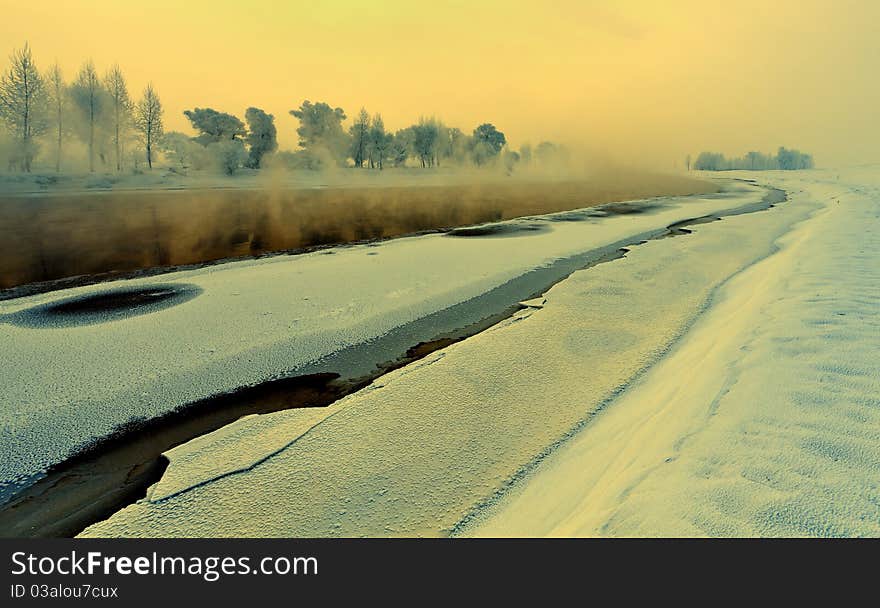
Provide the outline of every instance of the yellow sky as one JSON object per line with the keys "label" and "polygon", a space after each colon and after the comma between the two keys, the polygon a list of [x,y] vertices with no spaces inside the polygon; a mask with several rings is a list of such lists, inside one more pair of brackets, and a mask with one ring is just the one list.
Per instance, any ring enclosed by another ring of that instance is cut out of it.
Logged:
{"label": "yellow sky", "polygon": [[8,53],[28,40],[41,66],[57,59],[70,79],[84,58],[93,58],[101,71],[119,61],[136,92],[152,79],[166,106],[166,128],[187,130],[182,110],[203,105],[240,115],[252,104],[276,115],[282,146],[294,146],[297,121],[286,113],[305,99],[328,101],[354,115],[361,106],[383,113],[387,127],[400,128],[430,113],[468,131],[481,122],[492,121],[514,145],[549,138],[614,156],[669,167],[687,153],[709,148],[736,155],[751,149],[771,151],[782,144],[813,152],[822,166],[880,160],[880,2],[791,0],[737,1],[588,0],[410,1],[233,1],[155,0],[135,3],[118,0],[0,0],[0,52]]}

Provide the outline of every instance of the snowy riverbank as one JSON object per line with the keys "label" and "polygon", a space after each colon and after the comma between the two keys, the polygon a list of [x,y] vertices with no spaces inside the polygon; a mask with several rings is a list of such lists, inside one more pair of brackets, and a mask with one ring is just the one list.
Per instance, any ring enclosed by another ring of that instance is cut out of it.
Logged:
{"label": "snowy riverbank", "polygon": [[[776,240],[820,207],[819,201],[803,200],[769,210],[700,225],[680,238],[656,240],[633,248],[625,258],[576,273],[551,289],[544,298],[494,328],[382,377],[369,387],[322,410],[295,410],[246,419],[169,452],[171,465],[146,498],[87,530],[86,535],[443,535],[463,532],[568,438],[577,435],[641,373],[652,365],[711,303],[714,292],[734,274],[775,252]],[[505,239],[523,248],[539,236]]]}
{"label": "snowy riverbank", "polygon": [[633,385],[590,425],[555,453],[469,533],[477,535],[756,536],[880,536],[880,373],[876,359],[880,346],[880,184],[877,174],[807,174],[773,180],[793,192],[792,207],[818,204],[818,209],[779,241],[780,251],[738,274],[718,291],[712,306],[671,353]]}

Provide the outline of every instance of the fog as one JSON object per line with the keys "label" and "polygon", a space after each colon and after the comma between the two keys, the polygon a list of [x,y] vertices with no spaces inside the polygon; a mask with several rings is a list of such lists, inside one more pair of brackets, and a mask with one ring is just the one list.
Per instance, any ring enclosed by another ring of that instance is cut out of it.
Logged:
{"label": "fog", "polygon": [[[364,171],[357,180],[345,177],[345,186],[323,188],[291,187],[290,176],[270,173],[236,188],[152,189],[87,192],[56,191],[43,196],[9,194],[0,197],[0,299],[21,294],[4,290],[14,286],[71,277],[72,284],[116,277],[141,269],[171,267],[281,251],[301,251],[325,245],[365,241],[590,206],[608,202],[648,197],[658,193],[682,195],[716,191],[714,185],[681,176],[605,171],[586,180],[555,178],[551,180],[523,179],[492,180],[484,174],[451,173],[422,180],[392,169],[372,183]],[[312,179],[332,182],[334,174],[314,173]],[[602,213],[629,213],[625,205]]]}
{"label": "fog", "polygon": [[166,129],[193,133],[181,112],[194,107],[212,107],[242,116],[246,108],[255,105],[276,116],[281,148],[296,146],[296,120],[287,113],[305,98],[326,100],[354,115],[360,107],[382,114],[389,130],[399,129],[431,114],[469,131],[486,120],[498,126],[515,146],[548,138],[623,162],[636,162],[664,168],[681,167],[686,154],[712,149],[736,157],[752,150],[771,152],[782,144],[811,152],[820,166],[879,161],[880,123],[874,119],[880,100],[880,81],[875,77],[880,38],[876,36],[880,5],[867,1],[695,2],[658,3],[653,0],[459,3],[442,1],[421,5],[392,0],[380,3],[261,3],[245,8],[238,2],[174,2],[158,0],[146,6],[99,0],[84,5],[41,0],[23,3],[0,1],[0,35],[5,53],[29,40],[41,67],[58,60],[69,79],[84,58],[93,57],[100,73],[117,61],[130,77],[130,91],[138,93],[153,80],[166,105]]}
{"label": "fog", "polygon": [[[99,0],[87,8],[38,0],[22,6],[0,0],[0,32],[9,52],[27,53],[46,81],[55,64],[69,89],[64,112],[62,173],[55,174],[55,135],[48,110],[45,128],[21,139],[8,128],[0,138],[6,245],[21,264],[3,270],[2,287],[84,273],[121,272],[391,236],[640,197],[707,191],[708,185],[657,177],[655,170],[808,168],[880,162],[880,123],[873,119],[880,102],[880,83],[873,72],[880,45],[873,31],[880,9],[870,2],[657,3],[645,1],[458,4],[443,1],[423,8],[394,1],[365,6],[352,2],[328,5],[264,3],[245,9],[237,2],[151,3],[149,9]],[[84,72],[92,64],[101,89],[97,123],[85,104]],[[126,119],[120,122],[109,97],[111,73],[123,80]],[[57,208],[16,199],[48,192]],[[159,120],[145,127],[143,111],[150,106]],[[60,222],[66,226],[57,236],[47,226]],[[107,190],[100,198],[74,195]],[[23,150],[33,150],[33,159],[20,160]],[[148,156],[146,133],[152,133],[152,150]],[[168,190],[202,190],[185,196]]]}

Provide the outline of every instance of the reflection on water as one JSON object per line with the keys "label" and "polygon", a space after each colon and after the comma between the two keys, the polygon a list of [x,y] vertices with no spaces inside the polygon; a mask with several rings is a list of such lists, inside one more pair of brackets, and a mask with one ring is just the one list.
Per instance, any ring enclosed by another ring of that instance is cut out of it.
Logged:
{"label": "reflection on water", "polygon": [[715,190],[711,184],[674,176],[658,176],[637,181],[570,181],[558,183],[516,182],[477,185],[269,190],[222,189],[98,192],[0,196],[0,289],[66,277],[200,263],[220,259],[388,237],[417,232],[571,209],[608,202],[666,194],[690,194]]}

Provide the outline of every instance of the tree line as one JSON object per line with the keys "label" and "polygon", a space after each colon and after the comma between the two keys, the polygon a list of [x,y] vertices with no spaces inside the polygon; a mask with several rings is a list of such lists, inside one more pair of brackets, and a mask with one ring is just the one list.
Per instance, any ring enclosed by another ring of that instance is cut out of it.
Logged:
{"label": "tree line", "polygon": [[[810,169],[814,167],[814,162],[812,156],[797,150],[780,147],[775,155],[751,151],[739,158],[726,158],[722,153],[706,152],[700,152],[693,164],[693,168],[697,170],[717,171],[728,170],[789,170]],[[690,168],[690,157],[687,157],[686,165]]]}
{"label": "tree line", "polygon": [[193,138],[179,132],[168,132],[163,139],[163,150],[173,167],[183,170],[217,168],[230,175],[242,167],[258,169],[268,155],[287,168],[316,170],[334,166],[382,170],[388,166],[399,167],[414,164],[423,168],[439,167],[444,164],[484,166],[501,163],[508,172],[521,163],[555,164],[566,158],[565,148],[551,142],[542,142],[534,150],[527,144],[515,151],[509,148],[505,134],[490,123],[480,124],[470,135],[433,117],[423,117],[415,124],[393,132],[387,130],[381,113],[371,114],[362,107],[347,129],[344,125],[347,116],[344,110],[324,102],[305,100],[299,107],[289,111],[299,122],[297,133],[299,150],[279,150],[274,116],[254,107],[247,108],[244,122],[236,116],[210,108],[196,108],[183,112],[199,135]]}
{"label": "tree line", "polygon": [[386,129],[382,115],[361,109],[346,129],[343,123],[348,119],[344,110],[326,103],[306,101],[289,113],[299,120],[297,151],[279,151],[274,116],[256,107],[247,108],[243,118],[211,108],[194,108],[183,112],[198,135],[194,137],[163,129],[164,110],[158,93],[149,83],[137,99],[132,99],[124,74],[117,64],[100,76],[91,60],[84,63],[70,83],[66,81],[57,63],[43,72],[36,67],[29,44],[12,52],[9,69],[0,76],[0,115],[9,142],[8,169],[30,172],[37,154],[42,151],[60,173],[66,162],[68,145],[73,139],[86,149],[89,170],[141,171],[142,165],[151,170],[159,151],[174,171],[218,169],[230,175],[242,168],[259,169],[271,157],[276,162],[293,169],[320,169],[335,165],[379,170],[413,164],[427,169],[445,164],[483,166],[500,164],[508,173],[518,165],[559,163],[568,154],[562,146],[544,141],[533,149],[528,143],[515,151],[509,148],[506,135],[489,122],[481,124],[468,134],[433,117],[421,117],[416,124],[392,132]]}
{"label": "tree line", "polygon": [[89,169],[94,172],[98,160],[103,166],[114,165],[120,172],[126,163],[126,147],[135,139],[142,143],[147,165],[152,166],[153,152],[162,135],[162,104],[152,85],[147,85],[139,99],[135,100],[130,96],[124,75],[118,66],[113,66],[102,78],[91,61],[85,62],[71,83],[66,83],[57,63],[42,73],[35,65],[29,45],[25,45],[12,53],[9,70],[0,77],[0,116],[13,143],[8,160],[8,168],[30,172],[42,138],[47,135],[52,143],[52,154],[56,170],[62,170],[65,142],[72,136],[86,145]]}

